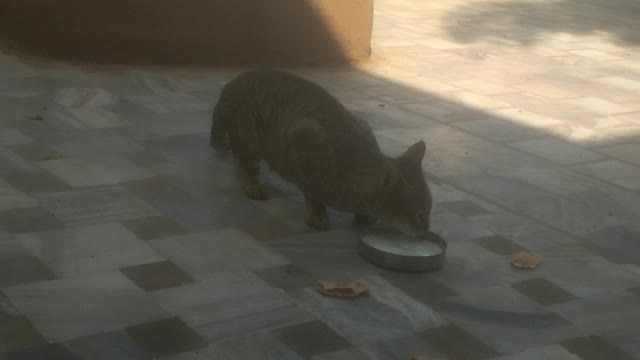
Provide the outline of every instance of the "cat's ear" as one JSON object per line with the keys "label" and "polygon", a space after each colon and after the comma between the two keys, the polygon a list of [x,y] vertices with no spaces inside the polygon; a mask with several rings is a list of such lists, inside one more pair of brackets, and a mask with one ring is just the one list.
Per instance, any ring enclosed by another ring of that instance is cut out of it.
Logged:
{"label": "cat's ear", "polygon": [[383,165],[380,175],[379,181],[381,189],[387,189],[393,187],[400,175],[398,170],[395,165],[390,162],[388,162]]}
{"label": "cat's ear", "polygon": [[411,146],[406,150],[404,154],[401,155],[401,158],[406,159],[414,163],[421,164],[425,154],[426,150],[426,146],[425,141],[421,140]]}

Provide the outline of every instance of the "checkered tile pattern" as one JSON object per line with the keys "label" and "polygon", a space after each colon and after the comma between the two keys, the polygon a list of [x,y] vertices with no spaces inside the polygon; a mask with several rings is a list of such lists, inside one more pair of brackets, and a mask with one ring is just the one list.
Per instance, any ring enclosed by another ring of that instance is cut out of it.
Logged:
{"label": "checkered tile pattern", "polygon": [[[357,233],[350,216],[331,212],[333,230],[316,233],[303,226],[303,200],[293,186],[266,172],[271,199],[256,203],[244,197],[236,182],[229,157],[212,151],[207,143],[211,112],[220,89],[237,71],[133,70],[108,72],[0,57],[0,359],[191,359],[350,359],[408,359],[415,355],[431,359],[640,359],[640,43],[636,1],[548,1],[376,0],[373,62],[356,69],[297,69],[299,73],[331,89],[350,110],[370,122],[385,152],[396,155],[417,139],[426,139],[429,149],[424,165],[436,203],[431,224],[450,243],[444,269],[434,273],[410,275],[383,270],[361,260],[355,252]],[[323,297],[312,288],[316,280],[360,279],[371,286],[368,295],[350,300]],[[545,256],[542,265],[531,272],[511,268],[508,258],[518,251],[532,251]]]}

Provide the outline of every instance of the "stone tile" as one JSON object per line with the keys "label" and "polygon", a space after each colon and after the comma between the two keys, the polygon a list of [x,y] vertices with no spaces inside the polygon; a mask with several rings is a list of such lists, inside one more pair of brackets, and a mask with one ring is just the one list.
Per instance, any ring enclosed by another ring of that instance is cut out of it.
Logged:
{"label": "stone tile", "polygon": [[603,157],[596,153],[554,138],[540,138],[542,139],[527,140],[513,143],[513,146],[528,153],[539,156],[559,164],[570,164],[596,160],[600,159]]}
{"label": "stone tile", "polygon": [[22,284],[35,282],[54,279],[54,275],[48,267],[38,259],[30,255],[18,240],[10,239],[0,241],[0,288]]}
{"label": "stone tile", "polygon": [[601,206],[598,208],[591,207],[590,203],[583,201],[582,197],[583,193],[577,193],[570,198],[542,199],[531,204],[525,213],[545,223],[573,234],[579,235],[586,234],[614,226],[620,225],[624,221],[616,217],[611,211],[607,211]]}
{"label": "stone tile", "polygon": [[489,174],[483,173],[475,173],[471,174],[451,177],[446,178],[445,180],[463,190],[480,197],[487,199],[491,199],[491,201],[507,208],[520,210],[526,207],[526,204],[536,199],[550,197],[550,193],[538,187],[518,181],[498,173]]}
{"label": "stone tile", "polygon": [[193,282],[192,278],[182,270],[169,261],[161,261],[152,263],[131,266],[120,269],[128,278],[144,290],[151,291],[163,289],[178,286],[187,283]]}
{"label": "stone tile", "polygon": [[4,128],[0,130],[0,146],[10,146],[14,145],[27,144],[32,142],[35,140],[30,137],[19,130],[14,128]]}
{"label": "stone tile", "polygon": [[151,95],[140,95],[128,97],[128,99],[138,105],[148,109],[158,114],[171,113],[179,111],[190,111],[209,110],[212,105],[189,94],[184,92],[164,92]]}
{"label": "stone tile", "polygon": [[26,360],[24,359],[33,360],[80,360],[80,358],[76,356],[60,344],[44,344],[24,349],[1,354],[3,360]]}
{"label": "stone tile", "polygon": [[507,122],[534,129],[538,129],[545,130],[550,127],[564,123],[562,121],[557,119],[554,115],[549,114],[549,115],[542,114],[533,110],[524,110],[520,108],[509,108],[505,109],[493,109],[488,112],[491,116]]}
{"label": "stone tile", "polygon": [[8,352],[26,348],[40,344],[42,344],[46,342],[42,335],[37,331],[26,317],[22,316],[12,316],[10,317],[3,317],[0,323],[0,353]]}
{"label": "stone tile", "polygon": [[175,318],[165,319],[127,327],[125,331],[133,340],[154,357],[170,355],[201,348],[206,346],[206,342],[186,324],[181,319]]}
{"label": "stone tile", "polygon": [[[153,135],[162,136],[177,136],[184,135],[203,134],[209,131],[211,124],[211,119],[212,109],[206,110],[191,111],[187,110],[160,114],[155,114],[151,113],[147,116],[140,119],[142,126]],[[208,108],[213,105],[207,105]],[[179,117],[180,121],[176,121]]]}
{"label": "stone tile", "polygon": [[516,180],[529,185],[543,189],[554,194],[565,195],[588,190],[593,182],[593,179],[563,168],[554,166],[539,165],[533,165],[529,166],[525,165],[520,167],[513,167],[499,174],[502,176]]}
{"label": "stone tile", "polygon": [[169,200],[181,200],[189,198],[186,191],[180,188],[166,178],[162,177],[153,177],[130,182],[123,184],[131,193],[145,200],[150,201],[154,199]]}
{"label": "stone tile", "polygon": [[[426,103],[409,104],[403,105],[405,108],[427,117],[438,121],[447,123],[457,121],[469,120],[477,117],[477,113],[473,112],[468,108],[454,102],[441,100],[437,100]],[[422,121],[419,125],[424,126],[426,122]]]}
{"label": "stone tile", "polygon": [[33,143],[23,144],[11,146],[11,150],[19,156],[25,160],[31,162],[51,160],[59,157],[60,159],[61,155],[52,149],[39,142],[35,142]]}
{"label": "stone tile", "polygon": [[542,254],[544,258],[544,263],[539,269],[539,275],[548,279],[552,279],[555,284],[576,296],[583,298],[620,291],[630,287],[640,285],[640,280],[634,272],[624,267],[610,262],[595,254],[583,246],[577,245],[565,245],[546,249]]}
{"label": "stone tile", "polygon": [[597,336],[590,336],[588,337],[583,337],[575,338],[563,341],[561,344],[564,348],[573,354],[578,355],[583,360],[610,359],[632,360],[634,357],[619,349],[605,340]]}
{"label": "stone tile", "polygon": [[65,183],[58,178],[46,172],[23,172],[25,173],[20,173],[10,176],[5,177],[6,182],[17,189],[26,193],[58,192],[71,189],[70,186]]}
{"label": "stone tile", "polygon": [[106,168],[116,176],[119,180],[119,182],[125,182],[139,180],[153,176],[152,172],[130,161],[123,156],[119,155],[112,155],[98,156],[94,157],[90,155],[86,157],[97,164]]}
{"label": "stone tile", "polygon": [[15,234],[60,229],[65,226],[50,213],[41,207],[17,209],[0,212],[0,223],[5,230]]}
{"label": "stone tile", "polygon": [[[240,189],[235,170],[232,163],[227,162],[225,159],[205,158],[200,159],[190,157],[193,155],[185,155],[185,158],[174,158],[168,163],[154,166],[150,169],[161,178],[197,198],[204,198],[216,196],[223,194],[228,196],[233,195],[239,200],[245,200],[244,203],[251,203]],[[268,192],[269,197],[274,195],[270,192]],[[264,172],[260,176],[264,179]]]}
{"label": "stone tile", "polygon": [[141,166],[150,166],[162,164],[166,163],[167,161],[163,156],[155,152],[147,150],[139,150],[137,151],[133,151],[123,154],[126,158],[135,164]]}
{"label": "stone tile", "polygon": [[39,166],[66,182],[71,186],[76,187],[90,187],[106,185],[113,185],[121,182],[137,180],[142,178],[149,177],[150,173],[135,167],[121,159],[113,157],[103,159],[96,161],[77,158],[70,158],[58,159],[36,162]]}
{"label": "stone tile", "polygon": [[313,288],[300,289],[288,292],[289,296],[297,303],[305,309],[318,315],[319,319],[328,324],[352,344],[359,345],[374,341],[386,340],[410,334],[418,330],[441,325],[443,321],[437,313],[424,304],[408,296],[378,276],[370,276],[363,279],[369,286],[369,296],[362,296],[346,302],[326,297],[320,294]]}
{"label": "stone tile", "polygon": [[127,136],[121,134],[114,130],[105,129],[97,131],[83,131],[80,133],[75,133],[68,131],[64,133],[64,138],[56,141],[51,141],[51,147],[65,158],[78,158],[82,159],[88,156],[92,158],[97,157],[106,157],[143,149],[141,145]]}
{"label": "stone tile", "polygon": [[453,202],[448,202],[442,203],[442,206],[462,217],[466,217],[486,214],[490,212],[482,207],[477,205],[470,201],[455,201]]}
{"label": "stone tile", "polygon": [[314,321],[308,323],[295,325],[277,330],[276,335],[281,341],[299,354],[305,358],[320,354],[347,348],[351,346],[349,342],[324,323],[319,321]]}
{"label": "stone tile", "polygon": [[5,181],[2,179],[0,179],[0,211],[4,211],[9,210],[26,208],[33,207],[37,206],[37,201],[20,191],[11,186]]}
{"label": "stone tile", "polygon": [[635,80],[630,78],[626,78],[615,76],[610,76],[608,77],[602,77],[594,80],[601,83],[621,88],[627,90],[635,92],[640,91],[640,81]]}
{"label": "stone tile", "polygon": [[166,238],[151,240],[151,246],[159,253],[183,269],[196,279],[206,279],[212,274],[225,269],[252,270],[257,270],[287,265],[289,261],[284,257],[273,251],[263,244],[252,239],[247,233],[234,229],[228,229]]}
{"label": "stone tile", "polygon": [[620,224],[620,220],[606,212],[601,212],[601,206],[587,204],[580,198],[576,199],[554,195],[537,187],[495,173],[493,174],[478,174],[459,176],[446,179],[464,190],[492,201],[509,209],[531,217],[546,225],[557,228],[572,234],[584,234]]}
{"label": "stone tile", "polygon": [[[509,94],[494,95],[495,99],[508,103],[512,106],[537,115],[537,120],[552,119],[552,121],[544,121],[549,125],[561,123],[556,119],[571,120],[579,120],[587,118],[592,118],[599,115],[590,110],[577,105],[568,103],[562,100],[550,99],[544,97],[526,93],[511,93]],[[517,120],[523,119],[515,113]],[[543,126],[543,122],[538,122],[537,126]]]}
{"label": "stone tile", "polygon": [[42,206],[67,226],[79,226],[100,223],[124,221],[135,218],[157,216],[159,212],[143,201],[133,196],[122,188],[113,187],[100,187],[39,195],[38,197]]}
{"label": "stone tile", "polygon": [[567,196],[576,202],[585,204],[592,208],[599,208],[601,212],[605,213],[609,216],[619,219],[618,224],[611,224],[608,227],[619,225],[622,223],[631,224],[636,223],[637,216],[640,215],[640,194],[623,190],[618,187],[604,183],[599,183],[592,190],[579,192]]}
{"label": "stone tile", "polygon": [[354,250],[357,246],[358,237],[356,233],[348,230],[338,229],[324,232],[311,232],[280,240],[269,241],[268,245],[288,258],[292,263],[296,264],[317,279],[339,278],[351,278],[375,273],[378,269],[360,258]]}
{"label": "stone tile", "polygon": [[448,243],[468,241],[475,238],[494,235],[491,231],[487,230],[485,227],[479,226],[469,218],[465,218],[454,214],[443,207],[436,205],[432,210],[430,217],[431,223],[430,231],[434,232],[446,239]]}
{"label": "stone tile", "polygon": [[[62,279],[9,287],[4,290],[9,297],[24,313],[41,333],[50,341],[64,341],[83,336],[116,330],[129,325],[163,318],[167,315],[144,293],[119,272],[108,272],[82,277]],[[78,306],[78,304],[90,304],[90,306]]]}
{"label": "stone tile", "polygon": [[586,242],[585,246],[597,254],[614,263],[621,264],[631,264],[640,265],[640,260],[637,240],[640,235],[640,229],[634,230],[623,226],[606,229],[585,235]]}
{"label": "stone tile", "polygon": [[38,258],[50,268],[59,277],[70,277],[117,269],[122,267],[148,263],[163,260],[163,258],[156,253],[145,243],[139,240],[120,224],[106,223],[79,227],[71,229],[27,234],[19,237],[21,244],[34,256]]}
{"label": "stone tile", "polygon": [[21,315],[21,314],[17,308],[13,305],[9,299],[4,293],[0,291],[0,319],[13,317]]}
{"label": "stone tile", "polygon": [[290,290],[314,286],[317,280],[302,268],[294,264],[290,264],[285,266],[270,268],[254,271],[255,274],[273,287],[285,290]]}
{"label": "stone tile", "polygon": [[640,190],[640,168],[615,160],[607,160],[599,162],[575,167],[576,170],[590,175],[602,180],[607,181],[624,188],[628,190]]}
{"label": "stone tile", "polygon": [[313,360],[360,360],[379,359],[381,358],[386,360],[389,358],[382,356],[375,357],[370,354],[365,353],[360,347],[351,347],[353,348],[344,349],[332,352],[322,354],[318,355],[312,357]]}
{"label": "stone tile", "polygon": [[165,237],[184,234],[186,231],[183,226],[182,226],[170,218],[165,216],[155,216],[151,217],[138,218],[125,221],[123,224],[140,239],[145,240],[150,240]]}
{"label": "stone tile", "polygon": [[[266,212],[269,216],[262,219],[264,221],[268,221],[275,219],[285,224],[296,233],[308,232],[313,231],[306,223],[305,219],[306,215],[306,206],[303,198],[299,193],[294,196],[278,197],[259,202],[257,205]],[[329,208],[328,213],[331,229],[345,228],[353,226],[353,218],[351,214],[339,212]]]}
{"label": "stone tile", "polygon": [[[216,153],[211,148],[209,142],[209,129],[206,133],[192,134],[161,137],[157,139],[148,141],[144,144],[156,154],[163,156],[169,161],[178,159],[183,160],[189,159],[193,161],[200,159],[211,161],[215,161],[215,157]],[[212,120],[208,119],[209,123]],[[233,170],[231,167],[229,170]]]}
{"label": "stone tile", "polygon": [[537,278],[510,284],[513,288],[522,294],[527,296],[531,299],[544,306],[564,303],[578,299],[575,296],[547,280],[543,278]]}
{"label": "stone tile", "polygon": [[624,144],[601,148],[597,150],[602,153],[623,161],[631,163],[636,165],[640,165],[640,157],[637,155],[640,154],[640,144],[634,143],[628,143]]}
{"label": "stone tile", "polygon": [[185,227],[188,231],[197,232],[210,231],[216,229],[234,228],[253,223],[262,223],[268,218],[269,214],[254,202],[246,197],[239,189],[220,189],[212,193],[211,197],[200,194],[186,194],[164,197],[159,196],[144,199],[150,204]]}
{"label": "stone tile", "polygon": [[206,348],[173,356],[163,357],[162,360],[207,360],[212,359],[221,360],[256,359],[279,360],[299,360],[303,359],[291,349],[276,338],[272,333],[257,333],[216,342],[210,345]]}
{"label": "stone tile", "polygon": [[151,355],[144,350],[139,346],[125,333],[121,331],[116,331],[87,336],[71,340],[64,343],[64,346],[72,353],[82,359],[109,360],[115,359],[124,360],[151,360]]}
{"label": "stone tile", "polygon": [[477,93],[468,91],[463,91],[450,94],[453,99],[468,107],[473,107],[483,109],[496,109],[507,108],[511,106],[507,103],[499,100],[494,96],[489,96],[481,95]]}
{"label": "stone tile", "polygon": [[524,350],[529,347],[552,344],[574,336],[581,331],[564,319],[540,306],[525,296],[508,287],[495,287],[448,299],[437,306],[437,310],[441,313],[466,330],[501,353],[510,353]]}
{"label": "stone tile", "polygon": [[417,128],[392,128],[373,132],[377,136],[384,136],[389,137],[404,145],[405,149],[416,142],[421,140],[425,141],[429,150],[428,154],[431,155],[434,150],[439,149],[451,150],[451,146],[459,146],[468,151],[481,146],[486,147],[492,145],[485,140],[472,135],[448,125],[435,124]]}
{"label": "stone tile", "polygon": [[4,148],[0,148],[0,176],[10,176],[18,174],[25,172],[31,172],[38,171],[38,168],[15,153],[11,151],[5,150]]}
{"label": "stone tile", "polygon": [[408,274],[389,271],[384,271],[379,274],[383,279],[413,298],[426,304],[432,306],[449,297],[458,295],[458,293],[451,289],[428,274]]}
{"label": "stone tile", "polygon": [[581,360],[581,358],[568,351],[560,345],[550,345],[546,346],[531,348],[515,354],[507,355],[498,358],[495,360],[537,360],[541,359],[558,360]]}
{"label": "stone tile", "polygon": [[623,338],[634,333],[638,334],[638,320],[640,314],[637,310],[638,300],[636,296],[623,292],[616,292],[574,301],[568,303],[555,305],[551,307],[553,311],[557,313],[585,330],[585,331],[603,336],[607,339]]}
{"label": "stone tile", "polygon": [[496,254],[489,251],[472,242],[466,242],[462,243],[449,243],[444,266],[440,271],[432,273],[431,276],[441,284],[445,284],[450,289],[460,294],[472,293],[481,289],[499,286],[503,286],[515,282],[529,279],[534,277],[535,273],[529,272],[515,271],[507,258]]}
{"label": "stone tile", "polygon": [[629,112],[631,110],[626,107],[617,103],[607,100],[601,98],[589,97],[584,98],[580,98],[567,100],[572,103],[590,110],[596,113],[603,115],[612,115],[612,114]]}
{"label": "stone tile", "polygon": [[[422,76],[418,76],[416,77],[397,79],[397,84],[406,86],[414,90],[422,91],[428,93],[444,93],[457,91],[461,91],[460,84],[455,83],[456,86],[449,84],[436,80]],[[487,91],[494,90],[492,91],[497,91],[497,88],[493,88],[489,86],[486,86]],[[470,83],[464,88],[468,88],[475,84]]]}
{"label": "stone tile", "polygon": [[214,341],[241,335],[245,336],[253,333],[271,330],[295,324],[311,321],[312,317],[296,305],[280,291],[275,290],[258,278],[247,272],[237,272],[223,271],[212,275],[207,279],[191,284],[187,284],[180,287],[155,291],[152,295],[161,306],[182,319],[192,328],[208,341]]}
{"label": "stone tile", "polygon": [[98,108],[111,105],[118,101],[118,97],[111,92],[103,88],[83,87],[68,87],[56,89],[53,95],[55,102],[63,107],[72,108]]}
{"label": "stone tile", "polygon": [[515,92],[516,90],[509,87],[504,86],[500,84],[492,82],[482,79],[470,79],[466,80],[457,80],[452,82],[453,85],[463,88],[468,90],[477,92],[483,95],[488,95],[488,96],[507,93]]}
{"label": "stone tile", "polygon": [[558,83],[550,83],[546,81],[539,81],[537,82],[528,82],[525,84],[514,86],[519,90],[533,94],[539,96],[555,99],[575,98],[577,96],[575,92],[565,85],[563,86],[562,82]]}
{"label": "stone tile", "polygon": [[421,333],[428,341],[449,359],[462,360],[481,360],[494,358],[498,353],[489,346],[476,338],[465,330],[455,325],[445,325],[439,327],[427,330]]}
{"label": "stone tile", "polygon": [[527,251],[527,249],[510,240],[505,238],[501,236],[491,236],[489,237],[485,237],[473,240],[475,243],[484,248],[496,254],[503,256],[510,256],[516,253],[520,252]]}
{"label": "stone tile", "polygon": [[297,235],[305,231],[302,229],[293,227],[275,217],[268,216],[264,221],[239,226],[239,229],[249,234],[255,239],[261,241],[269,241],[282,239]]}
{"label": "stone tile", "polygon": [[7,77],[3,77],[2,89],[0,91],[3,97],[14,99],[26,98],[34,96],[42,95],[50,85],[45,77],[35,76],[22,76],[18,74],[12,74],[12,76]]}
{"label": "stone tile", "polygon": [[52,110],[51,114],[61,121],[79,129],[102,129],[119,127],[128,125],[129,123],[117,114],[104,108],[81,108],[71,108],[56,110]]}
{"label": "stone tile", "polygon": [[352,348],[327,354],[328,356],[313,357],[313,359],[328,359],[336,360],[341,359],[345,360],[350,359],[394,360],[417,359],[445,359],[445,356],[437,350],[435,346],[428,341],[428,339],[420,333],[409,336],[401,337],[389,340],[366,344],[355,349],[357,353]]}
{"label": "stone tile", "polygon": [[522,125],[501,119],[490,118],[488,119],[475,119],[467,121],[461,121],[453,123],[452,126],[462,129],[474,134],[490,140],[505,143],[543,137],[544,133],[538,130]]}
{"label": "stone tile", "polygon": [[36,162],[40,167],[63,180],[71,186],[76,187],[90,187],[104,185],[110,185],[117,184],[119,180],[118,176],[105,167],[99,164],[81,159],[75,159],[67,158],[65,159],[58,159]]}

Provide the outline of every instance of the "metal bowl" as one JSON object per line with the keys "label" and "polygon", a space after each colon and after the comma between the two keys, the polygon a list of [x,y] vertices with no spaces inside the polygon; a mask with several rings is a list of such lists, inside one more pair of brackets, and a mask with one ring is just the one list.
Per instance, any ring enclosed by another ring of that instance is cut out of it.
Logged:
{"label": "metal bowl", "polygon": [[375,265],[392,270],[407,272],[425,272],[439,269],[443,266],[447,245],[444,239],[435,233],[429,232],[419,237],[408,237],[390,228],[377,226],[360,238],[358,245],[358,252],[361,257],[367,261]]}

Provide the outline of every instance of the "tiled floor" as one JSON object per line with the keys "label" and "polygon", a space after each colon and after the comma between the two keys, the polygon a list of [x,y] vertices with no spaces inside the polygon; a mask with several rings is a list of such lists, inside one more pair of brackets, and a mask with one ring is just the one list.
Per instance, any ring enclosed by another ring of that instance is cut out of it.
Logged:
{"label": "tiled floor", "polygon": [[[304,227],[302,198],[291,186],[268,173],[271,199],[258,204],[245,198],[237,186],[228,157],[213,152],[207,143],[211,112],[222,85],[239,71],[119,69],[100,70],[0,56],[0,359],[263,359],[407,359],[417,355],[432,359],[640,359],[640,95],[640,3],[634,0],[545,1],[376,0],[373,62],[352,70],[304,69],[295,70],[332,90],[349,108],[372,124],[384,150],[395,155],[415,139],[424,138],[430,147],[424,163],[436,203],[431,224],[450,244],[445,268],[436,273],[412,275],[384,271],[361,260],[355,252],[357,234],[349,216],[332,212],[333,230],[319,234]],[[312,288],[317,279],[348,279],[367,281],[371,293],[355,300],[326,299]],[[508,256],[524,249],[542,254],[546,260],[534,271],[517,271],[509,265]]]}

